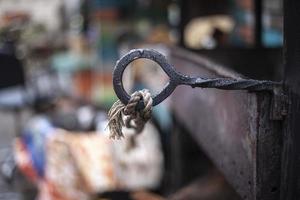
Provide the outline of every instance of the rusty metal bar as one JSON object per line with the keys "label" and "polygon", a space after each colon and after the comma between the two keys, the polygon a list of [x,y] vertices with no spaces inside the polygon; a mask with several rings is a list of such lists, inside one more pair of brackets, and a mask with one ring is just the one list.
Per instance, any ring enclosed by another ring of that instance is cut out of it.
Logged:
{"label": "rusty metal bar", "polygon": [[281,86],[281,83],[277,82],[270,81],[264,80],[242,79],[238,79],[218,78],[209,79],[203,78],[199,78],[187,77],[187,79],[180,84],[182,84],[189,85],[194,88],[194,87],[209,88],[213,88],[227,90],[239,90],[260,91],[273,91],[275,87],[280,86]]}
{"label": "rusty metal bar", "polygon": [[[125,104],[127,104],[130,98],[129,94],[125,90],[123,86],[122,79],[123,73],[126,67],[133,61],[137,59],[142,58],[150,59],[158,63],[170,78],[169,83],[165,86],[161,92],[153,96],[153,106],[157,105],[167,98],[174,90],[178,85],[189,85],[194,88],[196,87],[207,88],[213,88],[227,90],[238,90],[261,91],[271,91],[273,92],[275,88],[280,88],[282,84],[280,82],[276,82],[265,80],[242,79],[242,78],[237,79],[229,78],[213,78],[211,79],[199,77],[195,77],[184,75],[176,71],[173,66],[169,64],[164,56],[158,52],[153,50],[140,49],[136,49],[131,51],[120,59],[117,63],[114,70],[113,75],[113,84],[116,94],[121,101]],[[143,103],[141,102],[138,107],[138,109],[143,107]]]}

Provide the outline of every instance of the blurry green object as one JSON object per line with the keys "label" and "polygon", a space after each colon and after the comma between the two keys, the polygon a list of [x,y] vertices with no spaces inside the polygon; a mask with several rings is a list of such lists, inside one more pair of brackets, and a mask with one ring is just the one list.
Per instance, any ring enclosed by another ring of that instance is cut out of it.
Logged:
{"label": "blurry green object", "polygon": [[98,54],[106,68],[111,69],[111,67],[114,66],[115,59],[116,61],[118,57],[117,44],[117,40],[118,34],[116,33],[120,32],[119,27],[116,23],[113,27],[112,24],[108,22],[102,22],[101,27],[101,34],[99,38],[98,45]]}
{"label": "blurry green object", "polygon": [[96,8],[111,8],[127,6],[131,1],[132,0],[94,0],[93,2],[93,6]]}
{"label": "blurry green object", "polygon": [[95,94],[93,99],[96,104],[103,106],[103,107],[108,109],[112,106],[114,102],[118,100],[117,96],[116,96],[112,87],[107,87],[109,86],[105,87],[101,90],[99,89]]}
{"label": "blurry green object", "polygon": [[70,52],[64,52],[66,53],[62,53],[54,55],[51,62],[52,63],[52,67],[59,72],[64,72],[69,73],[77,71],[84,69],[89,69],[94,67],[96,63],[96,59],[91,56],[87,56],[74,53]]}

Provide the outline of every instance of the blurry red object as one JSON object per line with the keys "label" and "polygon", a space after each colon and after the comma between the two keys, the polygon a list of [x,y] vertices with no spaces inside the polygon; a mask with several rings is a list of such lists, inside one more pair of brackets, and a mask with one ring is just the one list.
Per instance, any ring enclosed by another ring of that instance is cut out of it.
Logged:
{"label": "blurry red object", "polygon": [[16,163],[18,168],[21,172],[27,179],[33,183],[37,183],[38,181],[38,175],[34,168],[31,160],[30,155],[25,145],[20,138],[16,138],[14,144],[14,154]]}

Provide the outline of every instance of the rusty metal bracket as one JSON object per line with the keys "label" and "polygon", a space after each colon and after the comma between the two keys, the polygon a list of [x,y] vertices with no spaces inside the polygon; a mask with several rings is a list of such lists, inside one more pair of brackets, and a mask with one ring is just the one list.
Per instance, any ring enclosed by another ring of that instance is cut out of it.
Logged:
{"label": "rusty metal bracket", "polygon": [[[116,94],[123,104],[127,104],[130,98],[130,96],[125,90],[123,86],[122,79],[123,74],[126,67],[133,61],[137,59],[144,58],[152,60],[159,64],[160,66],[169,77],[169,81],[165,87],[163,88],[161,92],[153,96],[153,106],[157,105],[167,98],[175,89],[179,85],[188,85],[194,88],[196,87],[207,88],[214,88],[226,90],[237,90],[260,91],[269,91],[274,93],[274,98],[273,102],[274,108],[271,115],[271,118],[276,119],[281,119],[285,112],[284,106],[285,98],[280,88],[282,88],[282,82],[275,82],[267,80],[240,79],[224,78],[217,78],[207,79],[209,78],[196,77],[184,75],[176,71],[174,67],[169,64],[164,56],[158,52],[154,50],[144,49],[134,49],[125,55],[116,63],[113,74],[113,86]],[[143,108],[143,103],[141,102],[137,105],[137,109]]]}

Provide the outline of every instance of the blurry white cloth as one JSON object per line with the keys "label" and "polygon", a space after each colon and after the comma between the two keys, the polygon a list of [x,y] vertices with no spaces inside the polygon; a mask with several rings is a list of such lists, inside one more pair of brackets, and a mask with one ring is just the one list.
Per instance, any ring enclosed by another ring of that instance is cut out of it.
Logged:
{"label": "blurry white cloth", "polygon": [[127,189],[131,190],[142,189],[150,189],[154,188],[158,186],[162,177],[163,169],[163,164],[164,160],[163,157],[161,144],[158,131],[151,123],[147,123],[143,132],[136,137],[136,146],[128,150],[127,146],[129,142],[129,137],[131,130],[124,128],[125,140],[117,140],[112,143],[113,147],[115,160],[117,163],[117,173],[118,179],[123,186]]}
{"label": "blurry white cloth", "polygon": [[128,190],[151,189],[158,186],[162,177],[164,160],[158,131],[155,128],[152,124],[147,123],[143,132],[136,136],[134,147],[129,148],[132,134],[130,129],[124,129],[125,138],[121,140],[112,140],[108,138],[109,133],[106,131],[100,131],[100,133],[78,133],[74,134],[66,131],[57,129],[57,133],[50,138],[46,146],[46,164],[44,180],[40,180],[39,187],[40,191],[39,200],[90,200],[96,193],[117,190]]}

